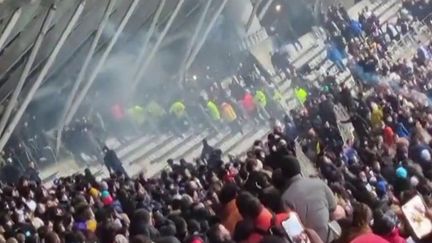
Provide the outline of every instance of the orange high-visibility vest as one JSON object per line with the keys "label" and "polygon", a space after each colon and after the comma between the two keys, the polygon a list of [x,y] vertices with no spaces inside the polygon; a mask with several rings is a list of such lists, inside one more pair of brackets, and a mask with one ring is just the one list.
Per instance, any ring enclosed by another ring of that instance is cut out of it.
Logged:
{"label": "orange high-visibility vest", "polygon": [[237,118],[237,116],[234,109],[233,108],[229,103],[225,103],[225,102],[221,104],[222,109],[222,113],[223,119],[224,119],[229,122],[235,121]]}

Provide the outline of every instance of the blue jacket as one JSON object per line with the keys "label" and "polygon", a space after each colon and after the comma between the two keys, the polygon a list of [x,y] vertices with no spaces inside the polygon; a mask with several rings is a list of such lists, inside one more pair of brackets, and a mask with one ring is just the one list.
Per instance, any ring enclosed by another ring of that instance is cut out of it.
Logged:
{"label": "blue jacket", "polygon": [[363,30],[362,31],[362,26],[360,22],[353,20],[351,20],[350,26],[352,33],[356,36],[357,36],[361,34]]}
{"label": "blue jacket", "polygon": [[396,130],[396,134],[400,137],[408,137],[410,136],[410,132],[408,130],[401,121],[397,125]]}
{"label": "blue jacket", "polygon": [[327,57],[330,61],[335,62],[339,61],[343,59],[341,52],[334,46],[332,46],[327,49]]}

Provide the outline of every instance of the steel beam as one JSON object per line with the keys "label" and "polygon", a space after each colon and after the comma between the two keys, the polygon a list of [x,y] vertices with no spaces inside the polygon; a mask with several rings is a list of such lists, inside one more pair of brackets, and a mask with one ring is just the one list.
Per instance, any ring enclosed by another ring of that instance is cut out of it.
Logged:
{"label": "steel beam", "polygon": [[70,110],[66,116],[65,125],[68,125],[78,110],[79,107],[82,102],[96,79],[101,69],[105,63],[114,46],[117,42],[126,25],[130,19],[140,0],[133,0],[130,5],[125,15],[121,21],[119,26],[116,31],[113,37],[104,51],[96,66],[90,76],[88,81],[85,84],[85,85],[73,103]]}
{"label": "steel beam", "polygon": [[3,133],[12,112],[16,105],[18,101],[18,97],[20,94],[27,78],[28,77],[39,50],[41,46],[45,36],[52,22],[54,15],[56,11],[54,5],[51,5],[47,13],[43,22],[40,30],[34,43],[30,54],[27,60],[17,85],[14,90],[12,95],[9,101],[5,111],[2,116],[0,123],[0,134]]}
{"label": "steel beam", "polygon": [[3,31],[1,36],[0,37],[0,51],[3,49],[4,45],[6,42],[13,29],[21,16],[22,10],[23,9],[19,8],[14,11],[14,12],[6,25],[5,29]]}
{"label": "steel beam", "polygon": [[82,83],[86,75],[88,68],[93,57],[96,51],[99,41],[108,22],[110,16],[113,10],[117,0],[109,0],[109,1],[106,7],[104,15],[98,26],[98,27],[91,45],[78,75],[77,79],[74,84],[71,92],[69,95],[60,120],[57,131],[56,140],[56,148],[55,152],[58,153],[60,146],[61,142],[62,132],[64,128],[67,114],[70,109],[77,94],[78,90]]}
{"label": "steel beam", "polygon": [[[139,71],[131,84],[130,94],[131,93],[132,95],[138,85],[139,81],[140,81],[147,70],[153,59],[158,51],[161,44],[163,40],[168,32],[179,12],[181,8],[185,1],[186,0],[179,0],[176,7],[170,17],[162,32],[157,41],[153,47],[153,48],[147,57],[147,58],[143,64],[139,69]],[[133,97],[133,95],[130,96]]]}
{"label": "steel beam", "polygon": [[137,64],[135,68],[134,69],[134,74],[132,83],[137,83],[140,81],[135,79],[139,78],[138,77],[140,71],[140,67],[144,65],[144,60],[148,45],[149,45],[151,37],[152,37],[155,30],[160,16],[165,5],[166,0],[161,0],[156,11],[155,15],[152,20],[148,33],[147,33],[144,41],[138,56],[136,64]]}
{"label": "steel beam", "polygon": [[210,8],[212,1],[213,0],[207,0],[207,2],[201,14],[193,35],[188,44],[184,58],[181,63],[179,72],[178,77],[179,75],[179,80],[180,82],[183,78],[187,70],[185,70],[186,64],[191,54],[193,47],[194,46],[200,32],[205,21],[205,19]]}
{"label": "steel beam", "polygon": [[248,33],[250,28],[251,28],[253,21],[256,16],[258,9],[259,5],[261,4],[263,0],[257,0],[253,7],[252,11],[247,23],[246,24],[245,28],[246,30],[246,34]]}
{"label": "steel beam", "polygon": [[263,20],[264,17],[271,5],[274,1],[275,0],[268,0],[266,4],[264,6],[260,13],[258,14],[258,18],[259,20]]}
{"label": "steel beam", "polygon": [[11,122],[8,126],[0,140],[0,150],[4,150],[3,149],[13,132],[31,101],[47,75],[49,70],[53,64],[55,62],[56,58],[68,37],[71,33],[75,25],[79,19],[84,9],[85,4],[87,0],[82,0],[80,4],[77,7],[71,19],[62,33],[56,45],[52,51],[46,62],[44,66],[40,72],[37,78],[31,87],[23,102],[13,118]]}
{"label": "steel beam", "polygon": [[185,67],[185,72],[189,69],[195,60],[196,57],[206,41],[209,34],[216,22],[218,17],[219,17],[224,9],[225,5],[227,4],[228,0],[223,0],[223,1],[220,6],[215,13],[206,29],[205,30],[203,36],[199,42],[198,43],[196,47],[191,54],[191,55]]}

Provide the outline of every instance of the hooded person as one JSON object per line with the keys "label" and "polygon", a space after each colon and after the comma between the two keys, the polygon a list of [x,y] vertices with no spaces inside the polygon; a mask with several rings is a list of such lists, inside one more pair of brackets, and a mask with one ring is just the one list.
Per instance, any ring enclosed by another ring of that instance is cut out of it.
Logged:
{"label": "hooded person", "polygon": [[209,161],[211,154],[216,150],[211,146],[209,145],[207,139],[203,139],[202,143],[203,147],[201,153],[200,159]]}
{"label": "hooded person", "polygon": [[384,115],[383,112],[382,108],[377,104],[376,103],[372,103],[371,106],[371,116],[370,120],[371,120],[372,127],[374,127],[374,128],[379,126],[383,120]]}
{"label": "hooded person", "polygon": [[[283,177],[286,178],[286,185],[287,189],[282,193],[282,199],[285,205],[291,205],[294,211],[296,211],[305,227],[315,230],[320,237],[325,242],[330,242],[336,238],[329,229],[329,224],[332,219],[332,215],[335,211],[337,206],[334,194],[324,181],[316,178],[307,178],[302,176],[299,162],[295,157],[289,156],[284,156],[280,162]],[[312,209],[314,213],[310,213]]]}
{"label": "hooded person", "polygon": [[389,147],[394,145],[396,141],[395,134],[393,130],[390,126],[385,126],[383,130],[383,135],[384,143]]}
{"label": "hooded person", "polygon": [[125,175],[126,176],[128,176],[122,164],[115,151],[111,149],[110,149],[106,146],[103,147],[103,152],[105,153],[104,158],[104,162],[107,168],[110,173],[117,173],[119,172]]}

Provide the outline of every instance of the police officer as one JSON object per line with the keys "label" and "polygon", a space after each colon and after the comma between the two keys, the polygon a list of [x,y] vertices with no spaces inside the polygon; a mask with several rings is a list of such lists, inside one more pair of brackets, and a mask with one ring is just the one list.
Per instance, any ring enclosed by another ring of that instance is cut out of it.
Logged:
{"label": "police officer", "polygon": [[285,115],[288,110],[283,94],[276,88],[272,88],[272,99],[270,99],[269,110],[271,116],[277,118],[275,117],[280,118],[284,115]]}
{"label": "police officer", "polygon": [[139,105],[137,105],[130,107],[127,111],[127,112],[133,122],[134,126],[135,126],[136,132],[140,132],[146,120],[145,112],[143,107]]}
{"label": "police officer", "polygon": [[221,115],[218,107],[216,103],[212,100],[208,100],[207,103],[206,108],[211,119],[210,124],[212,127],[213,125],[214,130],[219,131],[221,127]]}
{"label": "police officer", "polygon": [[166,123],[167,117],[167,113],[164,108],[160,105],[156,101],[152,100],[145,107],[145,113],[148,118],[149,122],[149,127],[150,125],[151,130],[160,132],[168,128],[168,127]]}
{"label": "police officer", "polygon": [[239,132],[243,134],[243,131],[239,121],[237,118],[237,115],[232,105],[228,102],[223,102],[221,105],[222,115],[223,119],[227,122],[232,132]]}
{"label": "police officer", "polygon": [[269,119],[270,117],[266,109],[267,105],[267,97],[264,91],[260,89],[255,92],[255,96],[254,98],[257,104],[257,110],[260,120],[265,121]]}
{"label": "police officer", "polygon": [[169,110],[170,118],[170,122],[172,125],[173,131],[176,135],[180,136],[184,136],[181,134],[187,129],[190,124],[187,116],[186,107],[183,101],[181,100],[176,100],[171,106]]}

